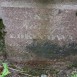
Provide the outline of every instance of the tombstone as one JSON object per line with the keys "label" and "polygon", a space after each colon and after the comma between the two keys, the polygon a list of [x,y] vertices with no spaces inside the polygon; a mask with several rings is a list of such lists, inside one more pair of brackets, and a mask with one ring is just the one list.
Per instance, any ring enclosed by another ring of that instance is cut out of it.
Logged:
{"label": "tombstone", "polygon": [[[65,4],[61,5],[62,4],[51,4],[54,2],[52,2],[49,0],[47,1],[45,0],[45,4],[44,1],[38,0],[3,0],[0,4],[1,4],[2,16],[4,24],[5,24],[7,33],[5,39],[6,47],[8,55],[8,59],[11,61],[18,62],[24,62],[28,60],[30,60],[37,59],[37,55],[29,51],[29,53],[26,47],[29,45],[33,44],[33,46],[36,46],[39,42],[39,44],[43,42],[42,46],[43,45],[45,41],[51,41],[55,42],[60,45],[66,44],[73,41],[77,42],[77,21],[76,23],[77,19],[76,15],[77,11],[77,6],[69,5]],[[55,1],[54,3],[56,2],[56,0]]]}

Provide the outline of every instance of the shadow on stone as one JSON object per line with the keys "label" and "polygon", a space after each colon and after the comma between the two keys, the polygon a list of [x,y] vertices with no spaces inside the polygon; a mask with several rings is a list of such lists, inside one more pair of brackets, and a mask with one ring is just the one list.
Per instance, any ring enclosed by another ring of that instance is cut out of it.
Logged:
{"label": "shadow on stone", "polygon": [[47,40],[42,40],[44,41],[41,40],[39,41],[35,39],[34,41],[33,39],[33,42],[27,46],[26,45],[27,51],[28,51],[32,53],[33,53],[39,57],[43,57],[51,59],[53,59],[57,58],[57,59],[62,57],[66,57],[72,55],[76,55],[77,53],[77,43],[71,42],[73,43],[66,44],[62,46],[61,46],[57,44],[52,42],[53,41]]}

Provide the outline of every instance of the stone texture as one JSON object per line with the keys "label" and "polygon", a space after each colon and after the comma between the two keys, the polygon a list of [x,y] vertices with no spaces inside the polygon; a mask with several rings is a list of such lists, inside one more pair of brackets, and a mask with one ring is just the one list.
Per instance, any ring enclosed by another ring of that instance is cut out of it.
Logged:
{"label": "stone texture", "polygon": [[[43,9],[37,8],[39,9],[35,8],[19,8],[7,7],[9,8],[4,7],[3,9],[4,15],[5,17],[4,22],[6,25],[6,30],[8,31],[10,32],[8,32],[6,37],[8,38],[7,40],[8,42],[6,43],[9,43],[9,39],[16,39],[13,41],[11,40],[12,41],[11,44],[13,44],[15,40],[15,42],[16,44],[16,41],[20,41],[20,39],[24,41],[26,40],[24,39],[44,39],[53,40],[57,40],[61,42],[61,41],[64,42],[62,41],[66,42],[71,41],[76,41],[77,36],[76,35],[76,23],[77,25],[76,20],[77,20],[76,15],[76,10],[63,10],[48,8],[41,8]],[[9,23],[8,21],[9,19]]]}
{"label": "stone texture", "polygon": [[[9,1],[11,2],[11,5],[7,5],[9,3],[5,3],[6,5],[2,5],[2,10],[3,18],[2,16],[5,26],[6,26],[6,30],[7,32],[5,40],[7,48],[8,54],[10,58],[11,59],[15,61],[25,61],[29,59],[32,59],[33,56],[26,52],[27,50],[26,51],[26,46],[32,43],[33,41],[33,39],[42,40],[50,40],[59,44],[60,45],[62,45],[73,41],[77,42],[77,25],[76,27],[77,23],[77,10],[76,8],[77,6],[70,5],[60,5],[54,4],[54,5],[52,4],[46,5],[47,4],[43,5],[42,3],[40,7],[40,3],[35,4],[31,2],[30,2],[29,6],[28,4],[24,6],[22,2],[18,2],[21,4],[15,4],[15,2],[13,2],[13,5],[11,1],[12,0],[6,1],[10,2]],[[3,2],[2,4],[4,4]],[[62,8],[60,7],[62,6]],[[72,8],[69,8],[70,7]],[[73,9],[74,8],[76,9]]]}

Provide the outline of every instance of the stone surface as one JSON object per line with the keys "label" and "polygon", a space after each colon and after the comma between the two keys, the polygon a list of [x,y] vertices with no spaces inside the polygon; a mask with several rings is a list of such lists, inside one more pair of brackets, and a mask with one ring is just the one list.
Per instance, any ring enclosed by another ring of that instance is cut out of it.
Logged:
{"label": "stone surface", "polygon": [[16,2],[17,1],[6,0],[1,4],[2,10],[2,16],[4,23],[5,24],[7,33],[6,36],[5,40],[7,49],[8,53],[9,52],[8,54],[10,58],[11,59],[15,61],[26,61],[28,59],[32,59],[33,56],[28,53],[26,49],[26,46],[32,43],[34,39],[39,40],[49,40],[55,42],[60,45],[66,44],[73,41],[73,42],[77,42],[77,25],[76,27],[77,23],[77,5],[74,5],[70,4],[72,5],[60,4],[49,4],[51,3],[44,4],[41,2],[42,3],[38,3],[38,0],[35,4],[34,1],[35,0],[33,0],[33,4],[32,2],[27,3],[24,1],[19,1],[19,0]]}

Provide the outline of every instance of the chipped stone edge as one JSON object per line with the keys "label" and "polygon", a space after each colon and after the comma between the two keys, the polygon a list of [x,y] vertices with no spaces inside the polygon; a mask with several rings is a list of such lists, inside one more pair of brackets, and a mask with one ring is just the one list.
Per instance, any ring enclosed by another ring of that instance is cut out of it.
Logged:
{"label": "chipped stone edge", "polygon": [[23,7],[28,8],[50,8],[63,9],[63,10],[66,9],[70,9],[68,10],[74,9],[72,10],[77,10],[77,4],[73,4],[69,3],[70,4],[66,3],[62,4],[63,3],[57,4],[47,4],[33,3],[27,3],[23,1],[13,1],[9,2],[7,1],[3,1],[5,2],[1,2],[0,5],[2,7],[14,7],[25,8]]}

